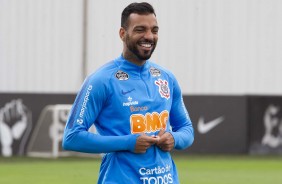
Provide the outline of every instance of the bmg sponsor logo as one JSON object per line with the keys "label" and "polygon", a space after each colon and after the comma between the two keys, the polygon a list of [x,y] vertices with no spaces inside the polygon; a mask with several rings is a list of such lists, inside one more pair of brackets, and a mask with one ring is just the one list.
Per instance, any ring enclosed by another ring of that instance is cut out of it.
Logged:
{"label": "bmg sponsor logo", "polygon": [[132,134],[143,133],[148,133],[157,131],[163,129],[161,128],[166,129],[168,119],[169,115],[168,111],[165,110],[160,113],[156,112],[150,113],[146,113],[145,115],[141,114],[132,114],[130,117],[131,132]]}

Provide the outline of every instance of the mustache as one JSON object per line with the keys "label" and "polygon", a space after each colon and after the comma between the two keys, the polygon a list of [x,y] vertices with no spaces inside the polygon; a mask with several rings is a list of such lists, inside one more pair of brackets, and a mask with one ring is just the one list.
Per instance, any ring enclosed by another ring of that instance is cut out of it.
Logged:
{"label": "mustache", "polygon": [[145,39],[143,39],[138,42],[139,43],[148,43],[154,45],[157,43],[153,40]]}

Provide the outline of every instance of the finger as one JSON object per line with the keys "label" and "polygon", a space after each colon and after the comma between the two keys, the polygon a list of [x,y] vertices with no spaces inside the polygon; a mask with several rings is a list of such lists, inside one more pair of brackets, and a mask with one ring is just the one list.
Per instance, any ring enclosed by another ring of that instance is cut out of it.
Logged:
{"label": "finger", "polygon": [[163,137],[165,138],[165,144],[170,145],[174,145],[174,139],[171,133],[168,132],[167,131]]}
{"label": "finger", "polygon": [[161,147],[165,147],[166,146],[171,142],[170,139],[169,135],[168,134],[170,133],[166,132],[160,137],[160,139],[157,144],[157,146]]}
{"label": "finger", "polygon": [[163,151],[167,151],[168,152],[172,150],[173,149],[173,145],[159,145],[161,146],[157,146]]}
{"label": "finger", "polygon": [[164,144],[165,140],[165,133],[166,135],[165,129],[161,129],[159,133],[158,132],[159,139],[157,143],[157,146],[162,146],[160,145]]}
{"label": "finger", "polygon": [[157,136],[151,136],[153,137],[149,137],[147,141],[149,141],[147,142],[151,144],[149,145],[152,145],[158,143],[158,142],[160,138]]}
{"label": "finger", "polygon": [[152,135],[151,137],[155,139],[156,140],[156,144],[159,142],[160,138],[158,135]]}
{"label": "finger", "polygon": [[165,145],[158,145],[159,149],[161,149],[163,151],[168,151],[168,147]]}
{"label": "finger", "polygon": [[146,153],[146,150],[142,149],[138,149],[140,150],[135,150],[135,153],[140,153],[138,154],[142,153]]}
{"label": "finger", "polygon": [[141,146],[143,145],[144,146],[150,147],[152,145],[156,143],[157,143],[158,140],[159,139],[151,136],[149,136],[145,134],[141,134],[137,139],[137,144]]}
{"label": "finger", "polygon": [[161,147],[162,151],[168,152],[172,150],[171,148],[167,147],[162,147],[162,149]]}
{"label": "finger", "polygon": [[165,132],[165,129],[162,128],[159,132],[157,136],[161,137]]}
{"label": "finger", "polygon": [[171,151],[174,147],[174,139],[172,135],[170,133],[166,132],[164,136],[163,135],[164,140],[162,144],[162,147],[164,151]]}

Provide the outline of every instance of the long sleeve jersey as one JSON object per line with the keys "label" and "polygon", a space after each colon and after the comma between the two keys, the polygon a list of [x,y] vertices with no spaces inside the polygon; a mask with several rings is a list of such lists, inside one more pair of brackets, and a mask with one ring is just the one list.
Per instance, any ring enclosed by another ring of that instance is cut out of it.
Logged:
{"label": "long sleeve jersey", "polygon": [[[194,140],[194,132],[192,124],[187,111],[183,102],[181,91],[178,83],[173,74],[160,66],[148,60],[143,66],[138,66],[128,61],[121,56],[103,66],[94,73],[87,77],[78,93],[70,113],[65,129],[63,139],[63,149],[91,153],[106,153],[103,157],[100,170],[98,184],[178,184],[179,182],[176,167],[169,152],[162,151],[161,149],[154,145],[147,149],[146,153],[134,153],[135,146],[138,136],[142,133],[149,135],[157,135],[160,130],[163,129],[172,134],[175,143],[174,149],[184,149],[190,146]],[[93,123],[98,133],[96,134],[87,131]]]}

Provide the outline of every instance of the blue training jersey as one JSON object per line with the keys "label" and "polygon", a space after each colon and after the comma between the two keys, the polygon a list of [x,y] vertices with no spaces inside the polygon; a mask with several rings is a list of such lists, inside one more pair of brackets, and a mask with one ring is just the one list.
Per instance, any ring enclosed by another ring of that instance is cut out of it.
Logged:
{"label": "blue training jersey", "polygon": [[[72,108],[65,128],[63,140],[63,149],[89,153],[106,153],[102,160],[98,182],[100,184],[178,184],[179,182],[176,168],[169,152],[163,151],[154,145],[147,149],[146,153],[134,153],[135,146],[137,137],[142,133],[150,135],[157,135],[160,130],[163,129],[172,134],[175,142],[175,149],[184,149],[188,147],[193,143],[194,137],[193,127],[187,111],[183,102],[181,91],[178,83],[173,74],[156,64],[148,60],[143,66],[138,66],[128,61],[121,56],[116,59],[108,63],[86,78],[76,98]],[[98,134],[94,134],[87,131],[93,123],[96,127]]]}

